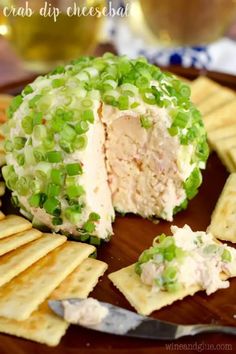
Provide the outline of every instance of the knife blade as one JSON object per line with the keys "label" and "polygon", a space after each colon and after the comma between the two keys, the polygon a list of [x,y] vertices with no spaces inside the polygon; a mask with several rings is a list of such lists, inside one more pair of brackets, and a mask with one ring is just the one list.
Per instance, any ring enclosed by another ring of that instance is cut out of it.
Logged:
{"label": "knife blade", "polygon": [[[131,337],[162,340],[173,340],[185,336],[213,332],[224,333],[236,335],[236,327],[225,326],[208,324],[182,325],[164,321],[140,315],[120,307],[104,302],[99,301],[100,305],[108,309],[108,313],[104,319],[99,323],[95,325],[86,325],[78,323],[79,326],[109,334],[122,335]],[[71,304],[78,306],[84,299],[77,299],[55,300],[49,300],[48,304],[52,311],[64,319],[64,310],[63,301],[67,301]]]}

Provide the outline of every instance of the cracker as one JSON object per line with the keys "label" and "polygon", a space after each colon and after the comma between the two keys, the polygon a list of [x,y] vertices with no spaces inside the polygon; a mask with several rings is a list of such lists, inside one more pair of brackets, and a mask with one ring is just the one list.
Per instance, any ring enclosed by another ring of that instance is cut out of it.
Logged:
{"label": "cracker", "polygon": [[204,76],[200,76],[200,77],[193,81],[191,85],[191,99],[193,103],[198,105],[199,103],[203,101],[209,96],[215,93],[220,87],[220,85]]}
{"label": "cracker", "polygon": [[203,101],[199,103],[198,108],[201,112],[203,116],[210,113],[215,110],[227,104],[231,101],[236,98],[235,92],[234,91],[227,88],[221,87],[219,85],[219,88],[214,94],[209,96]]}
{"label": "cracker", "polygon": [[4,195],[5,193],[5,183],[2,181],[0,181],[0,197]]}
{"label": "cracker", "polygon": [[27,269],[11,281],[0,288],[0,316],[21,321],[26,320],[62,281],[83,261],[92,253],[95,251],[95,247],[93,246],[77,242],[66,242],[61,246],[54,250]]}
{"label": "cracker", "polygon": [[212,112],[204,116],[204,120],[205,126],[208,132],[224,126],[232,124],[236,124],[236,100],[232,100],[227,104]]}
{"label": "cracker", "polygon": [[236,173],[232,173],[228,178],[219,199],[218,200],[214,210],[211,217],[211,222],[207,230],[209,232],[213,234],[217,238],[221,240],[230,241],[234,243],[236,242],[236,202],[235,204],[236,196]]}
{"label": "cracker", "polygon": [[0,286],[8,282],[12,279],[19,274],[24,271],[34,263],[54,249],[59,246],[63,244],[67,239],[63,236],[44,235],[44,236],[39,239],[29,243],[7,254],[3,255],[0,259]]}
{"label": "cracker", "polygon": [[27,220],[22,217],[15,215],[9,215],[4,218],[4,219],[0,221],[0,239],[20,232],[25,231],[32,228],[32,224]]}
{"label": "cracker", "polygon": [[[69,324],[52,312],[49,307],[46,299],[40,306],[27,320],[20,322],[0,317],[0,332],[13,335],[31,340],[51,346],[55,346],[59,344],[61,338],[65,333],[69,325]],[[84,261],[67,277],[51,295],[50,299],[81,298],[86,298],[96,285],[100,276],[102,276],[107,268],[107,264],[103,262],[90,258]]]}
{"label": "cracker", "polygon": [[214,141],[214,146],[223,164],[225,165],[229,172],[233,172],[235,171],[235,167],[230,158],[228,154],[231,149],[236,146],[236,136],[232,136],[232,137],[221,139]]}
{"label": "cracker", "polygon": [[208,132],[208,140],[212,147],[214,147],[214,142],[221,139],[228,138],[234,136],[236,137],[236,124],[231,124],[233,125],[227,125],[223,127],[221,127],[210,132]]}
{"label": "cracker", "polygon": [[233,172],[236,172],[236,147],[232,147],[228,152],[227,155],[233,167]]}
{"label": "cracker", "polygon": [[108,277],[112,282],[126,298],[129,302],[136,310],[139,314],[146,315],[150,315],[153,311],[158,310],[165,306],[169,305],[178,300],[182,300],[186,296],[195,294],[197,291],[201,290],[199,286],[192,286],[187,289],[182,289],[173,293],[169,292],[160,292],[158,293],[152,292],[150,286],[144,284],[134,270],[135,266],[134,264],[127,267],[117,271],[108,275]]}
{"label": "cracker", "polygon": [[33,229],[26,231],[1,239],[0,240],[0,256],[9,252],[21,246],[26,244],[39,238],[43,234],[39,230]]}

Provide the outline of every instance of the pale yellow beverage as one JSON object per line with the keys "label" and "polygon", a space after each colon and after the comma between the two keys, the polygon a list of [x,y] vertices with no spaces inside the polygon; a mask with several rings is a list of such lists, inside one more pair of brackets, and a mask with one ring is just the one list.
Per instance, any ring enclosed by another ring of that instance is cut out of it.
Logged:
{"label": "pale yellow beverage", "polygon": [[147,25],[152,32],[160,42],[169,45],[177,44],[184,45],[194,45],[212,42],[222,36],[234,19],[236,19],[236,0],[140,0],[141,9]]}
{"label": "pale yellow beverage", "polygon": [[[75,3],[80,7],[84,6],[88,9],[92,6],[101,9],[105,5],[105,0],[86,0],[84,1],[52,0],[48,3],[62,10],[54,22],[53,17],[44,17],[39,13],[40,5],[43,6],[44,1],[36,0],[38,1],[29,1],[30,7],[34,10],[34,14],[30,17],[12,16],[12,15],[7,18],[9,29],[8,37],[18,54],[24,61],[26,66],[32,70],[41,71],[48,70],[60,63],[64,63],[85,54],[91,54],[97,43],[103,19],[102,17],[94,16],[72,16],[70,18],[66,12],[68,6]],[[19,6],[22,0],[8,1]]]}

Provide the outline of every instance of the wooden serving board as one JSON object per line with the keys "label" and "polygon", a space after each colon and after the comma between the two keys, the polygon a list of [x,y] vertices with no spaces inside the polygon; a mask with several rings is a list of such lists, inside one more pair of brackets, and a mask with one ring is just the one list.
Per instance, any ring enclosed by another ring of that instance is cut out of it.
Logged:
{"label": "wooden serving board", "polygon": [[[10,336],[0,334],[0,354],[29,354],[38,353],[43,354],[106,353],[146,353],[150,354],[159,353],[179,353],[181,349],[186,353],[200,352],[204,353],[219,352],[233,352],[236,348],[236,337],[228,335],[215,334],[201,335],[183,338],[174,342],[139,340],[98,333],[80,328],[75,326],[71,326],[60,345],[54,348]],[[110,264],[108,270],[91,295],[100,300],[109,302],[123,307],[132,310],[131,306],[107,278],[107,273],[115,271],[136,261],[140,253],[151,245],[153,238],[157,235],[164,232],[168,234],[171,223],[161,221],[158,225],[134,215],[130,215],[123,217],[117,216],[114,226],[115,234],[110,242],[101,246],[98,250],[98,258]],[[187,298],[152,314],[153,317],[182,324],[209,323],[217,323],[235,326],[236,322],[236,295],[236,279],[232,279],[230,289],[220,290],[211,296],[207,296],[202,292]],[[187,223],[195,230],[205,230],[210,222],[210,216],[228,175],[225,169],[215,154],[211,154],[204,175],[204,182],[197,197],[191,201],[187,210],[180,213],[176,216],[173,223],[181,227]],[[236,77],[214,73],[208,73],[208,76],[223,84],[236,90]],[[17,94],[27,82],[19,82],[5,87],[0,87],[0,92]],[[172,68],[175,73],[192,79],[198,74],[195,70]],[[3,197],[3,206],[2,210],[6,213],[13,212],[10,202],[9,193]]]}

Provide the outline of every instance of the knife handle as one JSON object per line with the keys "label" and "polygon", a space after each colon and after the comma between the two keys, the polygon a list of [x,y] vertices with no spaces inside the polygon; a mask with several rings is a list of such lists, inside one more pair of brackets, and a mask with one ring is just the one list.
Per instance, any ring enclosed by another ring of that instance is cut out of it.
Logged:
{"label": "knife handle", "polygon": [[198,325],[193,325],[179,326],[176,334],[176,338],[179,338],[186,335],[194,335],[202,333],[211,333],[209,332],[216,333],[224,333],[234,335],[236,335],[236,327],[229,326],[215,325],[200,324]]}

